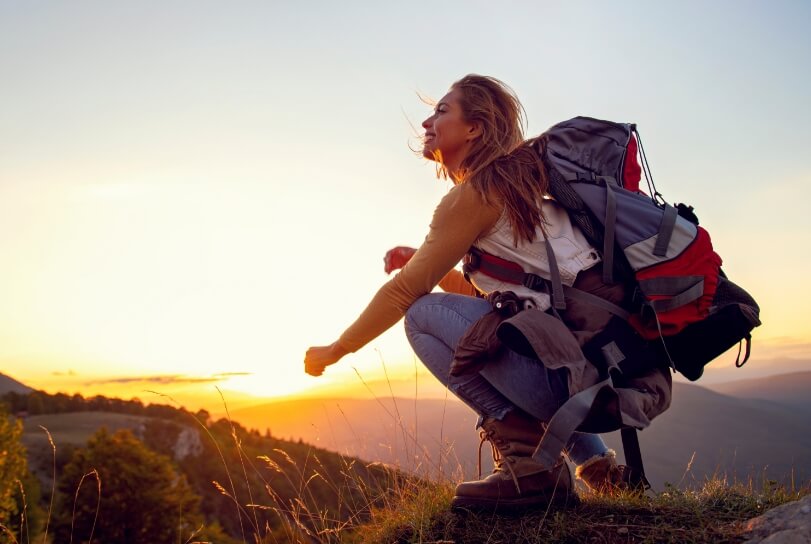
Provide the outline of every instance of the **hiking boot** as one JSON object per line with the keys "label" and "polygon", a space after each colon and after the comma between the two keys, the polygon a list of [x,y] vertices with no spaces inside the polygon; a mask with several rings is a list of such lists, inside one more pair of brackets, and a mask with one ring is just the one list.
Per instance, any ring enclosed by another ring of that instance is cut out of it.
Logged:
{"label": "hiking boot", "polygon": [[480,430],[480,452],[484,441],[490,441],[495,467],[492,474],[483,479],[458,484],[452,503],[452,508],[503,510],[503,511],[527,508],[543,508],[553,504],[562,506],[576,503],[577,499],[570,470],[562,456],[551,470],[533,459],[532,455],[543,433],[541,423],[528,415],[514,410],[508,413],[503,420],[486,418]]}
{"label": "hiking boot", "polygon": [[598,494],[642,488],[641,481],[633,485],[629,467],[622,465],[618,465],[616,461],[616,454],[614,450],[609,450],[605,453],[593,457],[576,468],[576,477],[585,483],[589,490]]}

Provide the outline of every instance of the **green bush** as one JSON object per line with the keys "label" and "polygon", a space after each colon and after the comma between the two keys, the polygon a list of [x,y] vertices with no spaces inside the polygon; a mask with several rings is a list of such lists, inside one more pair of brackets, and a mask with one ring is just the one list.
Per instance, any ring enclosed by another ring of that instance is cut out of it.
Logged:
{"label": "green bush", "polygon": [[200,497],[192,491],[185,478],[176,472],[169,458],[152,452],[128,430],[121,430],[111,435],[106,429],[100,429],[88,442],[86,448],[77,448],[58,480],[59,499],[53,515],[55,540],[59,542],[94,540],[100,542],[132,543],[185,541],[203,525],[198,509]]}

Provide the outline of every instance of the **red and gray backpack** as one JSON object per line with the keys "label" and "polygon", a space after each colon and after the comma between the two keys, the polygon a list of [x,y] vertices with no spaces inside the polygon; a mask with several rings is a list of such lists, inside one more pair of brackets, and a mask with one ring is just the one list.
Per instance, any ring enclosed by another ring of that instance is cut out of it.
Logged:
{"label": "red and gray backpack", "polygon": [[[501,280],[550,293],[554,310],[566,310],[566,299],[577,299],[592,303],[610,311],[627,322],[644,341],[654,344],[673,369],[693,381],[702,375],[704,366],[736,343],[746,344],[746,353],[735,362],[740,367],[748,360],[752,329],[760,324],[758,304],[745,291],[728,280],[721,268],[721,258],[715,253],[708,232],[700,226],[692,208],[681,204],[669,205],[655,188],[635,125],[614,123],[585,117],[577,117],[553,126],[538,139],[538,151],[548,174],[550,195],[564,208],[592,245],[601,250],[604,282],[609,284],[619,281],[633,284],[634,296],[629,308],[622,308],[561,283],[553,253],[549,252],[551,277],[545,278],[526,273],[518,265],[473,249],[466,260],[468,273],[473,269]],[[638,189],[643,171],[648,184],[650,196]]]}
{"label": "red and gray backpack", "polygon": [[[593,246],[602,252],[604,283],[625,282],[633,287],[633,301],[621,308],[603,299],[562,284],[551,248],[546,244],[552,277],[544,278],[524,272],[519,265],[473,249],[465,260],[467,267],[499,279],[550,293],[553,311],[565,310],[567,298],[588,302],[614,313],[613,323],[582,348],[586,356],[593,364],[606,370],[617,369],[617,375],[631,375],[663,362],[692,381],[701,377],[705,365],[736,344],[740,345],[736,366],[742,366],[749,358],[752,329],[760,324],[758,305],[748,293],[728,280],[721,268],[721,258],[714,252],[709,234],[700,226],[691,206],[668,204],[655,187],[635,125],[578,117],[555,125],[538,138],[537,149],[548,175],[550,194],[567,212]],[[622,433],[626,457],[638,457],[638,471],[644,481],[635,434]],[[557,413],[547,431],[554,431],[554,420],[569,420],[560,438],[574,430],[578,417]],[[639,189],[642,172],[647,180],[649,195]],[[746,350],[741,359],[741,347],[745,342]]]}

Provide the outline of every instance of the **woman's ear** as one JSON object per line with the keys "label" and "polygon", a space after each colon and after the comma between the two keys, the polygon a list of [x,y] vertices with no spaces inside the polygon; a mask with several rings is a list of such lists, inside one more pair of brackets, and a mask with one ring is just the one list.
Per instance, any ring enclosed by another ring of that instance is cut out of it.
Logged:
{"label": "woman's ear", "polygon": [[481,136],[482,134],[482,127],[481,123],[473,123],[469,125],[467,137],[468,141],[471,141]]}

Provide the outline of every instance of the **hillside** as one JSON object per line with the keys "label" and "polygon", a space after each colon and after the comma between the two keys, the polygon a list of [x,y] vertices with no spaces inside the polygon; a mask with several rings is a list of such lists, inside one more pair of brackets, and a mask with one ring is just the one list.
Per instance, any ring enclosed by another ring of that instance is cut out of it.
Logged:
{"label": "hillside", "polygon": [[[232,417],[247,427],[270,431],[275,436],[302,440],[340,453],[397,465],[405,469],[435,476],[442,470],[442,474],[452,474],[461,468],[466,475],[475,475],[477,461],[476,456],[479,440],[475,430],[476,414],[453,397],[446,399],[425,399],[417,400],[401,398],[361,399],[328,398],[324,399],[303,399],[265,404],[233,411]],[[484,453],[483,461],[489,462],[490,453]]]}
{"label": "hillside", "polygon": [[[233,538],[221,542],[246,541],[235,521],[233,502],[210,484],[212,479],[229,487],[220,463],[225,462],[234,478],[235,493],[242,505],[257,504],[261,507],[259,523],[263,523],[265,513],[285,516],[287,527],[276,525],[273,533],[254,530],[258,525],[247,517],[242,518],[248,533],[267,534],[270,542],[346,542],[369,543],[397,541],[466,542],[599,542],[614,543],[634,541],[667,542],[741,542],[746,527],[742,522],[774,506],[796,499],[805,492],[791,493],[772,487],[760,494],[742,486],[730,486],[714,481],[685,493],[671,491],[643,496],[625,495],[600,497],[584,494],[581,505],[553,515],[543,512],[528,512],[523,516],[499,516],[452,512],[448,507],[454,485],[446,480],[440,483],[399,479],[390,472],[378,472],[377,484],[346,458],[334,465],[328,452],[300,444],[247,434],[238,426],[233,429],[242,445],[243,461],[235,459],[229,441],[230,425],[225,420],[206,426],[212,434],[204,437],[198,425],[184,425],[170,419],[103,412],[71,412],[26,417],[24,439],[29,447],[39,445],[50,451],[39,425],[49,428],[59,451],[80,446],[98,426],[134,429],[150,447],[174,457],[182,472],[201,493],[207,518],[221,522]],[[331,508],[329,489],[334,485],[346,513],[353,512],[344,522],[327,514]],[[266,473],[258,479],[270,485],[275,497],[258,488],[249,493],[243,482],[257,469]],[[180,435],[191,433],[197,437],[192,447],[178,448]],[[217,443],[227,457],[222,461],[210,444]],[[270,454],[267,466],[256,456],[260,450]],[[247,476],[239,467],[242,462],[249,466]],[[360,488],[360,494],[352,498],[352,488]]]}
{"label": "hillside", "polygon": [[715,479],[694,490],[668,490],[658,493],[615,493],[600,495],[582,493],[578,504],[562,509],[528,509],[519,513],[496,514],[490,511],[459,511],[449,508],[454,486],[449,483],[424,483],[417,492],[404,494],[385,508],[374,509],[370,521],[340,536],[339,542],[346,544],[412,543],[517,544],[564,544],[583,543],[616,544],[650,543],[661,544],[759,544],[807,544],[811,528],[808,512],[811,505],[811,489],[791,490],[775,487],[757,491],[745,485],[732,485]]}
{"label": "hillside", "polygon": [[[640,441],[647,468],[653,482],[657,487],[665,482],[679,483],[684,475],[685,482],[704,480],[708,476],[718,474],[744,479],[751,475],[757,477],[764,474],[771,479],[786,481],[794,477],[797,482],[807,482],[811,476],[811,436],[808,432],[811,410],[799,410],[772,402],[726,396],[695,385],[674,384],[673,406],[640,435]],[[685,475],[687,467],[691,460],[690,471]]]}
{"label": "hillside", "polygon": [[[43,508],[48,509],[54,473],[59,477],[75,449],[83,447],[89,437],[103,426],[109,430],[128,429],[148,448],[171,459],[177,470],[201,498],[200,509],[208,522],[222,528],[234,542],[254,541],[254,537],[275,542],[299,541],[303,535],[329,531],[343,524],[362,520],[370,506],[389,494],[395,483],[411,480],[383,466],[366,464],[305,443],[287,441],[249,431],[237,423],[222,419],[211,422],[205,412],[192,413],[164,405],[142,405],[138,402],[96,397],[87,400],[74,395],[71,399],[74,410],[57,413],[44,413],[24,418],[23,442],[27,449],[30,469],[41,481],[44,496]],[[66,405],[62,397],[36,392],[44,411]],[[27,404],[28,397],[10,393],[0,398],[14,413]],[[54,451],[42,426],[48,430],[55,445]],[[70,504],[70,499],[57,499],[56,504]],[[67,482],[68,489],[78,486],[80,482]],[[84,404],[85,411],[75,411],[75,407]]]}
{"label": "hillside", "polygon": [[[692,384],[675,383],[672,408],[639,435],[647,472],[652,484],[660,490],[666,482],[691,485],[717,473],[739,478],[765,473],[770,479],[785,480],[793,476],[803,481],[811,477],[811,436],[808,432],[808,423],[811,412],[768,401],[730,397]],[[291,402],[272,403],[233,412],[232,416],[246,426],[261,429],[270,428],[274,435],[301,438],[325,448],[367,459],[396,463],[404,469],[439,472],[437,461],[442,454],[445,475],[461,468],[466,477],[475,476],[479,441],[474,429],[476,419],[473,413],[458,401],[398,399],[377,400],[341,399],[300,400]],[[613,433],[605,437],[610,446],[622,452],[618,433]],[[428,454],[416,461],[414,455],[420,452]],[[489,454],[485,452],[483,461],[489,460]]]}
{"label": "hillside", "polygon": [[[29,451],[30,463],[42,481],[47,501],[53,470],[52,450],[42,426],[49,430],[57,449],[57,475],[75,447],[81,447],[96,428],[131,429],[147,447],[172,458],[177,468],[202,498],[201,508],[208,521],[219,523],[235,542],[251,540],[256,533],[276,542],[357,541],[387,541],[407,535],[427,541],[466,541],[473,534],[496,536],[486,541],[585,541],[626,542],[629,535],[645,540],[715,542],[740,533],[740,523],[768,506],[796,498],[768,484],[761,495],[718,479],[706,483],[707,476],[721,473],[744,480],[768,466],[767,477],[777,480],[793,470],[798,487],[810,481],[811,441],[807,436],[808,412],[771,401],[736,398],[693,385],[675,384],[673,407],[640,435],[648,473],[657,493],[641,497],[598,498],[586,495],[581,508],[549,517],[539,514],[515,521],[508,518],[477,518],[449,512],[448,505],[459,466],[473,477],[478,444],[472,413],[458,401],[429,399],[326,399],[276,403],[234,412],[235,424],[225,420],[211,421],[206,413],[99,397],[88,399],[36,393],[41,410],[67,410],[62,413],[46,413],[25,417],[23,439]],[[327,451],[333,441],[342,453],[356,452],[365,459],[397,462],[402,468],[437,477],[441,457],[444,478],[432,483]],[[3,397],[10,407],[27,404],[27,397],[11,393]],[[682,493],[664,487],[666,481],[696,490]],[[616,436],[608,436],[609,444],[619,446]]]}
{"label": "hillside", "polygon": [[84,445],[90,436],[100,428],[105,427],[112,432],[122,429],[131,429],[138,435],[142,435],[148,418],[133,415],[104,412],[78,412],[76,413],[54,414],[30,416],[23,419],[23,430],[22,441],[28,452],[29,466],[32,471],[40,480],[45,488],[49,487],[53,474],[53,449],[50,445],[48,436],[42,427],[48,430],[61,458],[65,459],[74,448]]}
{"label": "hillside", "polygon": [[758,399],[770,401],[807,411],[811,409],[811,371],[803,371],[765,377],[740,380],[714,385],[710,387],[714,391],[734,397],[748,399]]}
{"label": "hillside", "polygon": [[21,394],[26,394],[32,391],[33,389],[14,379],[0,372],[0,396],[8,392],[13,392]]}

